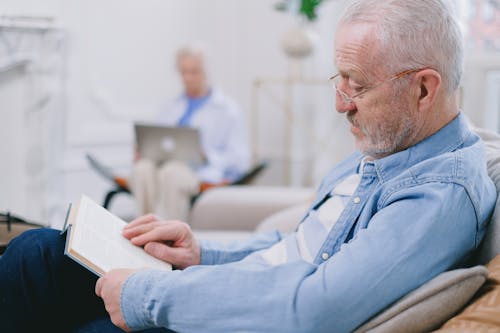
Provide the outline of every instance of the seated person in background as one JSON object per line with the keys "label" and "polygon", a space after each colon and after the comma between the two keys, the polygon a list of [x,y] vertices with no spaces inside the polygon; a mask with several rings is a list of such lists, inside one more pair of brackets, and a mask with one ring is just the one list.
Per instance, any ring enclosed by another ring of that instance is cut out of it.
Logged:
{"label": "seated person in background", "polygon": [[469,128],[457,105],[457,93],[461,77],[463,52],[460,28],[445,0],[354,0],[340,21],[336,33],[334,61],[340,73],[334,77],[337,111],[346,115],[359,150],[338,165],[325,177],[309,210],[295,232],[286,235],[276,232],[256,235],[249,240],[226,244],[196,240],[188,225],[179,221],[163,221],[152,215],[140,217],[125,227],[123,236],[153,255],[174,265],[174,271],[120,269],[110,271],[99,279],[63,255],[65,236],[49,229],[27,232],[14,240],[0,259],[0,321],[5,332],[52,331],[105,332],[143,330],[150,332],[233,332],[340,333],[349,332],[406,294],[443,272],[460,266],[481,241],[496,200],[496,189],[487,174],[483,142]]}
{"label": "seated person in background", "polygon": [[207,164],[195,170],[183,162],[171,160],[157,166],[153,161],[137,157],[129,183],[131,190],[137,201],[140,214],[155,213],[166,218],[186,220],[191,198],[207,186],[227,183],[236,179],[248,169],[250,157],[246,126],[242,112],[234,100],[225,95],[219,90],[209,85],[203,49],[194,44],[180,49],[176,56],[176,64],[182,80],[184,92],[162,109],[157,118],[159,124],[171,126],[186,126],[200,129],[202,145],[207,160]]}

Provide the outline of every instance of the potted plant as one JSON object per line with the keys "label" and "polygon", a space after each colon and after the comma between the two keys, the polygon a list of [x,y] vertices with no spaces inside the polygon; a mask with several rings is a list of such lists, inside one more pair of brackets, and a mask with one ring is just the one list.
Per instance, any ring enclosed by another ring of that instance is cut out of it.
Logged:
{"label": "potted plant", "polygon": [[297,14],[303,17],[308,21],[312,22],[317,19],[317,14],[316,10],[321,3],[326,0],[284,0],[275,4],[275,9],[281,11],[288,11],[292,12],[297,15]]}
{"label": "potted plant", "polygon": [[292,58],[301,59],[306,57],[312,54],[317,37],[315,33],[310,29],[309,25],[317,19],[317,9],[325,0],[283,0],[275,4],[275,9],[279,11],[283,11],[293,14],[297,19],[297,24],[291,30],[287,31],[283,37],[281,45],[286,55]]}

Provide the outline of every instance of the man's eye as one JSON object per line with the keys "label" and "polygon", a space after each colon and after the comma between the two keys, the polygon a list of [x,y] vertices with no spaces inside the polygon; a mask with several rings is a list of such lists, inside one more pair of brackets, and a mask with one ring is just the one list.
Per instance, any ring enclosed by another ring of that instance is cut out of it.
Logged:
{"label": "man's eye", "polygon": [[350,84],[350,89],[355,93],[359,93],[365,90],[365,87],[361,85],[352,84],[351,86]]}
{"label": "man's eye", "polygon": [[361,82],[358,81],[360,80],[356,80],[351,77],[349,77],[348,81],[349,89],[354,93],[358,93],[364,90],[365,89],[365,85]]}

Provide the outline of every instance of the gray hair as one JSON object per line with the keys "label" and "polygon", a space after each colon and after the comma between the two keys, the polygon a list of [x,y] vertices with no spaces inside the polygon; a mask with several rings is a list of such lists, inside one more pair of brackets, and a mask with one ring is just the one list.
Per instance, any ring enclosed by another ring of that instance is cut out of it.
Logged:
{"label": "gray hair", "polygon": [[463,70],[463,41],[461,31],[454,10],[446,0],[354,0],[344,13],[339,24],[343,25],[356,22],[374,24],[375,28],[374,33],[380,43],[380,49],[389,54],[384,53],[388,69],[395,72],[410,69],[414,69],[428,66],[438,71],[443,79],[443,84],[448,93],[452,93],[459,87]]}
{"label": "gray hair", "polygon": [[201,60],[206,77],[208,82],[210,80],[212,63],[210,61],[207,50],[208,49],[205,43],[199,42],[192,42],[182,46],[177,49],[175,61],[177,66],[180,59],[184,57],[196,57]]}
{"label": "gray hair", "polygon": [[176,59],[177,61],[182,58],[188,56],[197,57],[201,59],[203,62],[206,55],[205,47],[201,44],[197,43],[193,43],[191,44],[184,45],[179,48],[176,53]]}

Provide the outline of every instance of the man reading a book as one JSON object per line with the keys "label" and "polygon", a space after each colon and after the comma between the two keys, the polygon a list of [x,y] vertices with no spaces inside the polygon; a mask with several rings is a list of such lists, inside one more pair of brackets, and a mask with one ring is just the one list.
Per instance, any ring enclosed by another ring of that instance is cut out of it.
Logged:
{"label": "man reading a book", "polygon": [[463,50],[459,26],[446,0],[354,0],[342,17],[336,31],[334,60],[339,73],[332,77],[337,110],[348,118],[358,151],[339,164],[325,177],[309,210],[295,232],[286,235],[278,232],[257,235],[248,241],[224,245],[196,240],[187,224],[177,221],[164,221],[152,215],[139,217],[123,229],[123,236],[154,256],[170,263],[177,269],[170,271],[148,269],[111,271],[99,279],[63,255],[64,237],[54,230],[31,231],[15,239],[0,260],[0,323],[10,331],[120,332],[133,330],[191,332],[350,332],[389,305],[442,272],[460,266],[481,240],[496,199],[496,191],[487,174],[482,140],[470,130],[458,107],[456,98],[462,71]]}

